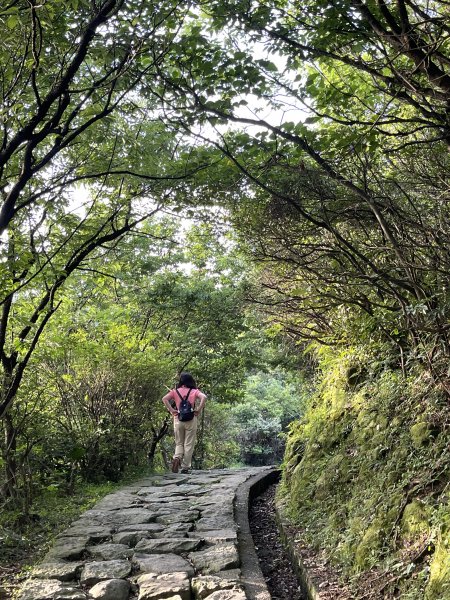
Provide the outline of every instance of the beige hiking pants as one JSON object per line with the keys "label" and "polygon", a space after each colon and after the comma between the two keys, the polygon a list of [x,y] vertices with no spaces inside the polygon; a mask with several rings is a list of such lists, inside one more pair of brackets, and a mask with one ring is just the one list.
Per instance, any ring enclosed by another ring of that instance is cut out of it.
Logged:
{"label": "beige hiking pants", "polygon": [[197,417],[196,416],[190,421],[181,422],[176,418],[174,421],[174,426],[175,442],[176,444],[174,458],[178,458],[182,461],[181,468],[188,469],[191,467],[191,462],[196,440],[197,424]]}

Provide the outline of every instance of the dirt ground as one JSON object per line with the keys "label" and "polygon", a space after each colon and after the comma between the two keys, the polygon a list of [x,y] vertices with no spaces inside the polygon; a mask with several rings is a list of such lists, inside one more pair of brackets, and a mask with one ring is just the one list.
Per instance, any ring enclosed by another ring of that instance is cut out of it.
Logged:
{"label": "dirt ground", "polygon": [[255,546],[259,559],[262,572],[265,579],[273,600],[305,600],[290,561],[282,545],[275,517],[275,494],[276,486],[272,485],[261,495],[255,499],[250,510],[250,526]]}

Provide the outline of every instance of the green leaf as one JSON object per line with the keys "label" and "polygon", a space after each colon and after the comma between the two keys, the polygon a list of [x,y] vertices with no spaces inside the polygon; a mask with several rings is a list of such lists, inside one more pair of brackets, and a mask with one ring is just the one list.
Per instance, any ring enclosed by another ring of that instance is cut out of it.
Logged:
{"label": "green leaf", "polygon": [[9,16],[6,22],[7,26],[9,29],[13,29],[17,26],[19,22],[19,18],[17,14],[13,14]]}
{"label": "green leaf", "polygon": [[322,117],[316,116],[312,116],[314,117],[309,117],[304,120],[304,124],[312,124],[317,122],[320,121]]}
{"label": "green leaf", "polygon": [[278,68],[277,67],[272,61],[264,60],[258,60],[257,63],[258,64],[264,69],[270,72],[278,72]]}

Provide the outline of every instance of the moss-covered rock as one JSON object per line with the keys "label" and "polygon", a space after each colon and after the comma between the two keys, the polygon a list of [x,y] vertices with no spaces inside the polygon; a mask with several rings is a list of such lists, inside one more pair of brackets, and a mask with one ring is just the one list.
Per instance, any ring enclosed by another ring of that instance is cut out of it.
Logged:
{"label": "moss-covered rock", "polygon": [[315,485],[315,497],[319,500],[323,499],[327,496],[330,491],[330,482],[328,478],[327,473],[324,473],[317,478]]}
{"label": "moss-covered rock", "polygon": [[412,536],[428,532],[430,527],[429,519],[430,515],[430,509],[418,500],[415,500],[408,504],[407,504],[404,510],[401,521],[401,531],[403,535]]}
{"label": "moss-covered rock", "polygon": [[425,600],[450,600],[450,547],[442,540],[440,540],[434,553],[430,566],[429,582],[426,588],[425,595]]}
{"label": "moss-covered rock", "polygon": [[431,437],[431,429],[428,423],[423,421],[414,424],[410,428],[410,433],[412,442],[415,448],[419,448],[424,445],[428,443]]}
{"label": "moss-covered rock", "polygon": [[357,568],[361,570],[367,568],[369,568],[376,563],[379,552],[382,542],[382,524],[376,519],[366,530],[363,537],[356,550],[355,557],[355,564]]}
{"label": "moss-covered rock", "polygon": [[450,600],[450,503],[440,505],[433,518],[439,526],[435,550],[430,565],[429,579],[425,595],[426,600]]}

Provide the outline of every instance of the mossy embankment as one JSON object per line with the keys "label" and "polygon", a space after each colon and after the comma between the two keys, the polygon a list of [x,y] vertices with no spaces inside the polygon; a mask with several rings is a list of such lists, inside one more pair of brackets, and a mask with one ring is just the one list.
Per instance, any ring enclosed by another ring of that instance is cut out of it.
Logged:
{"label": "mossy embankment", "polygon": [[401,598],[405,600],[450,600],[450,404],[444,392],[420,369],[406,376],[399,370],[361,352],[348,350],[340,355],[327,351],[322,357],[321,381],[317,392],[311,399],[303,419],[292,426],[287,446],[281,490],[290,517],[311,545],[325,550],[333,563],[340,566],[354,587],[356,597],[375,598]]}

